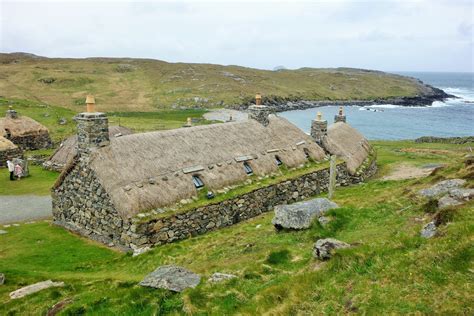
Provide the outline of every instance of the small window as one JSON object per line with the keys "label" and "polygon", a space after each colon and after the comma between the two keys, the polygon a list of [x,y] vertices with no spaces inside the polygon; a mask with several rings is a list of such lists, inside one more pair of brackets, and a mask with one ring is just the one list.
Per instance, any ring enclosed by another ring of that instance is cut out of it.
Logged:
{"label": "small window", "polygon": [[194,184],[197,189],[202,188],[204,185],[203,181],[198,177],[200,176],[195,175],[191,177],[193,178],[192,179]]}
{"label": "small window", "polygon": [[248,175],[252,175],[253,173],[253,171],[250,165],[246,162],[243,163],[243,164],[245,171],[247,174]]}
{"label": "small window", "polygon": [[306,159],[309,159],[310,157],[309,150],[307,148],[303,148]]}
{"label": "small window", "polygon": [[275,155],[275,161],[278,166],[281,166],[283,163],[278,155]]}

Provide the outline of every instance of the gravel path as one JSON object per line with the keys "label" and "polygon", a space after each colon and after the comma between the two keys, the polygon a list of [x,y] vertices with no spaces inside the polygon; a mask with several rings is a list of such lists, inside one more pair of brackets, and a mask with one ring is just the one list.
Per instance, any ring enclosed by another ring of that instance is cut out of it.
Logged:
{"label": "gravel path", "polygon": [[235,110],[227,109],[219,109],[217,110],[212,110],[209,112],[204,114],[204,118],[208,120],[213,120],[227,122],[229,119],[232,114],[232,120],[235,121],[239,121],[246,120],[248,119],[248,115],[247,113]]}
{"label": "gravel path", "polygon": [[52,216],[51,209],[51,196],[46,196],[23,195],[21,196],[0,196],[0,224],[25,221],[35,220],[49,218]]}

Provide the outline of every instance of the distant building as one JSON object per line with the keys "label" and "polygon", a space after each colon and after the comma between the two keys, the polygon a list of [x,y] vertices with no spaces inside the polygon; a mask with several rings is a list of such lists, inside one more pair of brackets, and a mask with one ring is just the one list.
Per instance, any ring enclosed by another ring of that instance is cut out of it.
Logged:
{"label": "distant building", "polygon": [[50,138],[48,129],[44,126],[31,118],[24,116],[19,116],[16,111],[10,108],[6,113],[5,117],[0,119],[0,135],[9,140],[23,150],[33,150],[46,148],[50,148],[53,146]]}
{"label": "distant building", "polygon": [[339,122],[329,127],[321,119],[313,121],[314,130],[310,136],[286,120],[271,113],[266,106],[256,105],[250,108],[250,120],[128,135],[110,140],[107,117],[104,113],[88,112],[79,114],[76,118],[78,125],[78,155],[69,161],[52,190],[54,222],[95,240],[125,248],[137,248],[170,242],[236,223],[270,210],[277,204],[294,202],[327,190],[329,173],[327,167],[290,179],[282,179],[270,185],[255,188],[238,196],[199,207],[191,207],[183,212],[174,212],[177,206],[190,203],[200,195],[200,190],[218,193],[234,186],[276,175],[280,168],[298,168],[310,161],[314,163],[326,161],[329,154],[336,154],[346,162],[337,166],[337,182],[342,185],[359,182],[376,170],[375,160],[370,146],[363,136],[344,122]]}

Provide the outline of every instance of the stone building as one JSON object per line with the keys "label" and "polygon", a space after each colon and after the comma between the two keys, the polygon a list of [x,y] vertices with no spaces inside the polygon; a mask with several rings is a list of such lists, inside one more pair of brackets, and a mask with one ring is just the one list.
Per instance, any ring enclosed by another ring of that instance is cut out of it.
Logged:
{"label": "stone building", "polygon": [[9,140],[23,150],[33,150],[46,148],[50,148],[52,145],[48,129],[44,126],[31,118],[24,116],[19,116],[16,111],[10,108],[6,113],[5,117],[0,119],[0,135]]}
{"label": "stone building", "polygon": [[2,167],[6,166],[6,162],[9,158],[13,159],[14,158],[21,158],[22,156],[22,151],[19,147],[14,144],[9,140],[1,136],[0,137],[0,167]]}
{"label": "stone building", "polygon": [[[52,189],[54,222],[90,238],[125,249],[146,247],[178,240],[230,225],[270,210],[277,204],[288,203],[304,199],[327,190],[329,171],[325,163],[329,154],[336,154],[345,160],[337,165],[337,182],[342,185],[358,182],[374,173],[376,166],[372,150],[365,139],[346,123],[339,122],[325,129],[321,128],[310,136],[286,120],[268,112],[266,107],[258,105],[253,108],[249,120],[128,135],[110,140],[107,117],[104,113],[88,112],[79,114],[76,118],[78,125],[78,153],[70,160]],[[279,177],[282,166],[287,171],[311,164],[317,167],[293,177]],[[208,190],[216,194],[216,199],[193,207],[190,203],[201,198]],[[218,197],[234,186],[243,186],[242,193],[227,199]],[[244,183],[273,178],[272,184],[253,187],[246,192]],[[343,139],[347,132],[351,133],[349,140]],[[317,126],[323,126],[317,119]],[[314,139],[320,139],[320,145]]]}

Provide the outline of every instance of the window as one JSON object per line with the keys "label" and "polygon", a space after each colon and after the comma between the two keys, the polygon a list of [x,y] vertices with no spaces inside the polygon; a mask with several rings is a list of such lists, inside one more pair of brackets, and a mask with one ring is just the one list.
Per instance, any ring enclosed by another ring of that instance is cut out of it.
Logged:
{"label": "window", "polygon": [[278,155],[275,155],[275,160],[277,165],[280,166],[283,164],[283,163]]}
{"label": "window", "polygon": [[307,148],[303,148],[306,159],[309,159],[310,157],[309,150]]}
{"label": "window", "polygon": [[200,176],[194,175],[193,174],[192,179],[194,184],[197,189],[202,188],[204,185],[203,181],[198,177]]}
{"label": "window", "polygon": [[246,162],[243,163],[243,164],[245,171],[247,174],[248,175],[252,175],[253,173],[253,171],[250,165]]}

